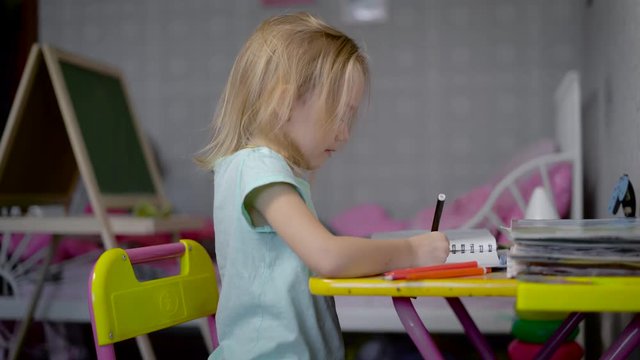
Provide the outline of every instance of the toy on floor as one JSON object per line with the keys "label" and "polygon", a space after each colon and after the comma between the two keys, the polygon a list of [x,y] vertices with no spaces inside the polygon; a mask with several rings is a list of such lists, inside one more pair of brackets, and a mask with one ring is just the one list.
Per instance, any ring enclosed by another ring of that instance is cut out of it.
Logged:
{"label": "toy on floor", "polygon": [[[517,318],[514,322],[512,328],[512,334],[515,339],[509,344],[508,349],[509,360],[533,360],[539,352],[544,346],[545,342],[549,339],[562,323],[568,314],[559,312],[524,312],[516,311]],[[575,340],[579,331],[577,327],[565,340],[551,357],[551,360],[580,360],[584,352],[582,348]]]}

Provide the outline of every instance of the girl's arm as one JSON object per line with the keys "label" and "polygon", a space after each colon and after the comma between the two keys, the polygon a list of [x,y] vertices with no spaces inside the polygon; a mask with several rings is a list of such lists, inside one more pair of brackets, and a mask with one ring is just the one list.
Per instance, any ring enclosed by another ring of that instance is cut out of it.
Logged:
{"label": "girl's arm", "polygon": [[418,236],[388,241],[374,241],[364,238],[332,235],[310,211],[300,196],[291,185],[284,183],[274,183],[254,190],[247,199],[246,207],[255,209],[284,240],[313,272],[322,277],[354,277],[378,274],[393,269],[420,266],[443,263],[449,252],[449,244],[445,235],[439,232],[428,232]]}

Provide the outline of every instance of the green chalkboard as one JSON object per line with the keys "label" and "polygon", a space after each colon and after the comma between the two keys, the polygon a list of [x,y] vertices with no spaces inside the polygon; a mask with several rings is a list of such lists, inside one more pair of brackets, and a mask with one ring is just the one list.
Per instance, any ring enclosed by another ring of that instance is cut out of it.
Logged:
{"label": "green chalkboard", "polygon": [[[78,177],[78,169],[50,78],[49,72],[38,48],[34,47],[31,52],[21,80],[21,86],[15,97],[7,124],[0,143],[0,206],[19,206],[59,204],[69,205]],[[23,86],[30,83],[30,87]]]}
{"label": "green chalkboard", "polygon": [[134,123],[134,119],[129,106],[123,84],[118,76],[103,73],[60,59],[60,66],[64,80],[88,155],[101,193],[111,195],[156,194],[150,171],[145,158],[142,145]]}

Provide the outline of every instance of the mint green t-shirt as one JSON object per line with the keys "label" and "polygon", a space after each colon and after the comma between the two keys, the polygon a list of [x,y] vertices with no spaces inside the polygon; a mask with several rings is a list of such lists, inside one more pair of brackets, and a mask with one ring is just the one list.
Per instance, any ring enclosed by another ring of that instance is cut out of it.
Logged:
{"label": "mint green t-shirt", "polygon": [[216,235],[215,247],[217,261],[222,281],[216,320],[220,345],[210,356],[209,360],[226,359],[231,360],[250,359],[344,359],[343,343],[333,298],[311,295],[308,288],[309,269],[270,226],[255,227],[243,203],[247,195],[254,189],[270,183],[289,183],[296,189],[312,212],[316,214],[310,196],[309,183],[295,175],[282,156],[266,147],[244,149],[218,161],[214,169],[214,203],[213,216]]}

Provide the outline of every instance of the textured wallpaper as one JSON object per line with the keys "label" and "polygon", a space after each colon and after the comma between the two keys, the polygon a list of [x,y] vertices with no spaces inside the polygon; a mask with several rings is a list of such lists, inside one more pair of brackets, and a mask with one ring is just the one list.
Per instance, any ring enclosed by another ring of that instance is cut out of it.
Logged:
{"label": "textured wallpaper", "polygon": [[583,74],[584,132],[585,172],[585,215],[589,217],[604,217],[611,216],[607,211],[609,198],[619,178],[623,173],[627,173],[637,192],[640,184],[640,2],[633,0],[593,1],[584,13],[584,48]]}
{"label": "textured wallpaper", "polygon": [[43,42],[116,66],[123,71],[140,124],[154,147],[163,171],[163,180],[167,195],[177,211],[208,214],[212,207],[212,176],[196,168],[190,157],[207,142],[209,122],[237,51],[260,21],[271,15],[287,11],[308,10],[348,33],[362,45],[370,57],[373,78],[370,99],[347,147],[319,172],[314,188],[316,207],[324,221],[356,204],[375,203],[384,206],[394,217],[411,218],[418,210],[434,205],[437,193],[444,192],[452,199],[476,186],[491,180],[518,150],[552,134],[552,92],[566,70],[581,67],[583,0],[427,0],[405,0],[389,1],[387,22],[371,24],[349,24],[341,17],[341,1],[317,1],[291,8],[265,7],[259,0],[219,1],[189,1],[61,0],[40,2],[40,38]]}
{"label": "textured wallpaper", "polygon": [[[583,91],[583,127],[585,211],[585,217],[598,218],[613,216],[607,212],[609,199],[620,175],[627,173],[638,194],[638,187],[640,183],[640,3],[636,0],[622,0],[614,1],[592,0],[586,8],[583,17],[584,30]],[[611,345],[615,338],[631,320],[633,314],[623,313],[606,313],[590,321],[600,326],[600,331],[586,332],[587,355],[592,347],[592,354],[596,354]],[[636,360],[640,359],[640,350],[636,349],[628,358]],[[621,211],[616,216],[622,216]]]}

